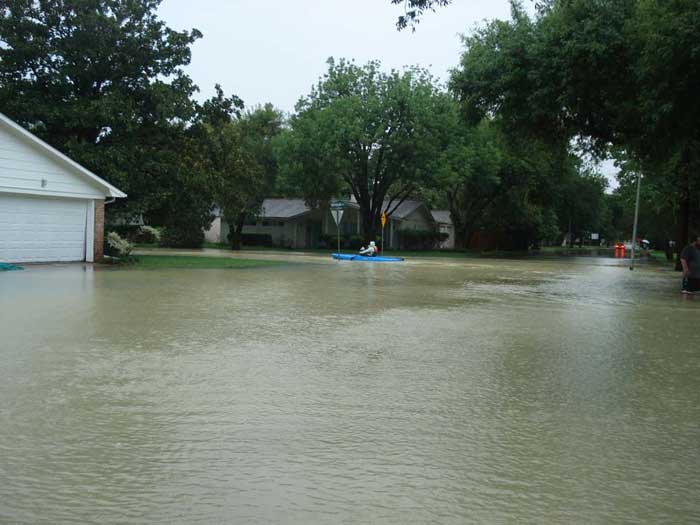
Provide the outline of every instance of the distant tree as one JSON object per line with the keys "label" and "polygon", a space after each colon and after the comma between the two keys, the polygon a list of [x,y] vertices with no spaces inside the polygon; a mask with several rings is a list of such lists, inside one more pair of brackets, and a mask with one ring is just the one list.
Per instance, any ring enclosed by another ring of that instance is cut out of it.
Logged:
{"label": "distant tree", "polygon": [[359,206],[363,233],[367,239],[374,238],[382,211],[391,215],[402,202],[416,194],[421,186],[427,186],[434,176],[436,165],[446,144],[449,131],[445,123],[452,113],[453,102],[446,94],[439,92],[428,72],[415,68],[400,71],[382,72],[378,61],[361,66],[342,60],[328,60],[329,70],[309,95],[300,100],[290,121],[290,130],[282,136],[277,148],[284,177],[302,190],[307,203],[317,206],[340,194],[353,194]]}
{"label": "distant tree", "polygon": [[205,106],[202,120],[195,127],[194,133],[198,140],[203,170],[213,179],[214,193],[210,205],[215,201],[221,208],[225,219],[230,228],[229,241],[233,249],[240,249],[243,229],[246,219],[258,213],[264,199],[274,192],[277,175],[277,166],[273,151],[273,140],[282,131],[283,115],[270,104],[258,107],[241,115],[235,98],[227,100],[220,91],[215,100]]}
{"label": "distant tree", "polygon": [[277,162],[273,152],[273,140],[280,134],[283,124],[283,114],[268,103],[244,114],[234,125],[235,129],[228,132],[237,134],[240,150],[238,169],[225,173],[219,201],[230,229],[229,241],[233,249],[240,249],[242,241],[242,230],[247,218],[256,216],[260,211],[264,199],[274,194],[277,180]]}

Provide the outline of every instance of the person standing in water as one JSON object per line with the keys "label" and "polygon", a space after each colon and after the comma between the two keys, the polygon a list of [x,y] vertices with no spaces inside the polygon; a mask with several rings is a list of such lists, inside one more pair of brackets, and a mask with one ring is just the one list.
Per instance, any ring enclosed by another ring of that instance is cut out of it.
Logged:
{"label": "person standing in water", "polygon": [[681,254],[681,264],[683,272],[683,280],[682,293],[695,293],[700,292],[700,237],[695,233],[691,238],[690,244],[684,248]]}

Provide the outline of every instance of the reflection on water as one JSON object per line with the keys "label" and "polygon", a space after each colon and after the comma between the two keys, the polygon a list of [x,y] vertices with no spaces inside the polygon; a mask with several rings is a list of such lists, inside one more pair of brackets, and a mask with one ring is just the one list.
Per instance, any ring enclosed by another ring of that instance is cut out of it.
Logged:
{"label": "reflection on water", "polygon": [[390,266],[309,259],[310,263],[251,270],[84,271],[81,265],[35,268],[0,276],[0,522],[300,522],[552,521],[556,522],[693,521],[700,517],[700,351],[697,338],[700,302],[679,298],[676,274],[646,267],[631,272],[609,260],[420,260]]}

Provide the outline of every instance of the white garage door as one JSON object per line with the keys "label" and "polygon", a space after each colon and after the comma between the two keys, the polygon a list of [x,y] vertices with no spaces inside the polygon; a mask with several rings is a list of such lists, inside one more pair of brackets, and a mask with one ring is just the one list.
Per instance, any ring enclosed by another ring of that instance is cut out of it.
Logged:
{"label": "white garage door", "polygon": [[53,198],[0,194],[0,261],[13,262],[85,261],[86,225],[89,201],[76,199]]}

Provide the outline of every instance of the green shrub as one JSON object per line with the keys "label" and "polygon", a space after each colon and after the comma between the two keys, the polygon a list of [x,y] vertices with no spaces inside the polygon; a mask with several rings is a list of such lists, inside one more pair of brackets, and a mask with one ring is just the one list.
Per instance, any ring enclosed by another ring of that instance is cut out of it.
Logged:
{"label": "green shrub", "polygon": [[160,245],[164,247],[179,248],[201,248],[204,242],[204,231],[195,224],[182,224],[175,226],[169,226],[163,229],[161,233]]}
{"label": "green shrub", "polygon": [[134,242],[138,236],[141,229],[141,225],[123,224],[121,225],[107,225],[104,229],[108,232],[114,232],[118,234],[122,238]]}
{"label": "green shrub", "polygon": [[444,241],[449,237],[448,233],[431,230],[399,230],[398,233],[399,242],[402,249],[413,250],[426,250],[433,249],[439,246],[439,243]]}
{"label": "green shrub", "polygon": [[242,233],[241,236],[241,241],[244,246],[272,246],[272,237],[270,234],[248,233]]}
{"label": "green shrub", "polygon": [[134,242],[144,244],[156,244],[160,242],[162,233],[161,229],[150,226],[145,225],[141,226],[137,234],[130,239]]}
{"label": "green shrub", "polygon": [[107,243],[109,250],[109,254],[121,258],[128,258],[133,250],[134,246],[128,240],[124,239],[116,232],[112,231],[107,235]]}

